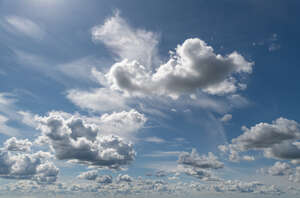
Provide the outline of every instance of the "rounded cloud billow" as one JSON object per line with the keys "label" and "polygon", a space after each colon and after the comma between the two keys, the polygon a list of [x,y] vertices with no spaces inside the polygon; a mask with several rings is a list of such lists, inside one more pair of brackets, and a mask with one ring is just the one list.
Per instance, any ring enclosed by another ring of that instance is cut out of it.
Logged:
{"label": "rounded cloud billow", "polygon": [[209,94],[216,95],[222,95],[235,92],[239,89],[243,88],[244,84],[238,82],[238,78],[234,76],[244,73],[251,73],[252,69],[253,63],[245,60],[243,56],[236,52],[231,53],[225,57],[219,54],[215,54],[212,47],[208,46],[205,42],[197,38],[192,39],[187,39],[182,45],[178,45],[175,53],[171,54],[170,58],[166,63],[161,65],[153,71],[142,65],[137,61],[130,61],[126,59],[113,65],[105,76],[109,83],[110,88],[113,90],[118,90],[131,95],[136,95],[145,96],[150,95],[169,96],[175,99],[184,94],[193,94],[200,90]]}
{"label": "rounded cloud billow", "polygon": [[[78,115],[74,115],[62,112],[50,112],[47,116],[43,117],[36,116],[35,118],[38,125],[38,129],[41,130],[42,134],[36,141],[38,143],[48,143],[50,147],[54,152],[57,159],[62,160],[68,160],[75,163],[84,164],[101,168],[118,169],[125,165],[127,165],[134,160],[135,154],[132,144],[123,139],[130,135],[127,134],[135,131],[142,127],[146,120],[145,117],[134,110],[127,112],[122,112],[109,114],[105,114],[101,117],[97,118],[93,117],[86,117]],[[121,138],[122,134],[124,138]]]}

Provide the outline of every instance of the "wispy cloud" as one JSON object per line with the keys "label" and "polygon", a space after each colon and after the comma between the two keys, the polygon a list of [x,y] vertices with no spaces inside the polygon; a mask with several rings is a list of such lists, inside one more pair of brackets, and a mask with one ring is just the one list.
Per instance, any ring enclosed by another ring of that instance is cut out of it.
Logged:
{"label": "wispy cloud", "polygon": [[34,39],[38,39],[40,40],[44,38],[46,34],[46,33],[41,27],[41,26],[31,20],[30,19],[18,16],[8,16],[4,18],[5,19],[1,22],[1,26],[11,33],[19,35],[22,34],[26,36],[30,37]]}

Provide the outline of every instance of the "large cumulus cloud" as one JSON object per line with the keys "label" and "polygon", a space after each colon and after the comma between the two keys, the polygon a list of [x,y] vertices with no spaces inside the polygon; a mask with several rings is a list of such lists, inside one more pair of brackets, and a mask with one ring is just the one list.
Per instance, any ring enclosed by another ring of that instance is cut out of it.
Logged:
{"label": "large cumulus cloud", "polygon": [[111,135],[115,131],[120,134],[124,132],[126,137],[127,133],[140,128],[144,124],[145,120],[142,114],[132,110],[133,111],[108,114],[103,115],[102,117],[98,119],[94,117],[86,117],[78,115],[73,115],[62,112],[50,112],[47,116],[41,117],[37,116],[36,120],[39,124],[38,129],[42,131],[42,135],[38,139],[38,143],[47,142],[52,150],[53,150],[57,159],[62,160],[67,160],[76,163],[105,168],[118,169],[123,165],[127,165],[134,160],[135,154],[132,143],[129,142],[117,135]]}
{"label": "large cumulus cloud", "polygon": [[12,138],[6,142],[6,146],[0,149],[0,177],[8,179],[19,179],[34,180],[40,183],[48,183],[46,184],[52,183],[56,181],[58,176],[59,170],[53,163],[48,160],[52,157],[50,153],[41,151],[34,153],[23,153],[29,150],[23,149],[23,144],[21,144],[21,147],[17,147],[16,144],[11,147],[7,146],[7,142],[11,143],[12,142],[22,143],[26,142],[28,145],[28,140],[19,140]]}
{"label": "large cumulus cloud", "polygon": [[240,74],[252,72],[253,63],[246,61],[243,56],[236,52],[234,52],[226,56],[215,54],[213,48],[209,46],[202,40],[198,38],[191,39],[187,39],[182,45],[178,45],[175,52],[172,53],[170,58],[166,63],[161,65],[153,72],[137,61],[130,61],[126,59],[120,62],[116,63],[110,68],[109,72],[105,75],[112,89],[123,91],[128,94],[145,95],[149,94],[164,95],[170,96],[176,98],[183,94],[193,94],[199,89],[207,93],[215,95],[221,95],[235,92],[240,88],[244,88],[243,84],[238,83],[238,78],[234,77]]}
{"label": "large cumulus cloud", "polygon": [[219,147],[221,151],[230,153],[230,155],[235,155],[238,159],[238,153],[251,150],[260,150],[264,151],[264,155],[269,158],[296,160],[300,158],[300,150],[297,146],[297,142],[300,138],[300,126],[298,122],[284,118],[278,118],[270,124],[268,123],[260,123],[250,128],[242,127],[244,133],[236,138],[232,139],[232,143],[228,145],[224,145]]}

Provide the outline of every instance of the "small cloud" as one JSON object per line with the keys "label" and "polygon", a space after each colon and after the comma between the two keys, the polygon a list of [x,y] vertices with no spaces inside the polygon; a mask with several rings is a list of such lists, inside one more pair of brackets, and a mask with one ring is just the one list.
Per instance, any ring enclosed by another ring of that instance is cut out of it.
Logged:
{"label": "small cloud", "polygon": [[225,114],[220,120],[220,121],[225,122],[227,122],[231,120],[232,119],[232,115],[230,114]]}
{"label": "small cloud", "polygon": [[165,140],[158,137],[154,137],[156,136],[152,137],[148,137],[144,140],[147,142],[154,143],[164,143],[165,141]]}

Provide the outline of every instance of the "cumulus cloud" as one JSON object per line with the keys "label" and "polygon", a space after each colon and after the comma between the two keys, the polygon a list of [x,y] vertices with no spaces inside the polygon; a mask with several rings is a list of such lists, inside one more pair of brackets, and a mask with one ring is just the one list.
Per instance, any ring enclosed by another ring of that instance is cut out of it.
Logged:
{"label": "cumulus cloud", "polygon": [[134,160],[135,154],[132,144],[120,137],[115,135],[111,135],[114,130],[120,130],[115,132],[121,134],[121,132],[127,133],[133,130],[137,130],[145,123],[143,122],[144,116],[133,110],[133,111],[108,114],[103,115],[100,119],[86,117],[78,115],[73,115],[62,112],[50,112],[46,117],[36,117],[36,119],[39,123],[38,129],[42,131],[42,136],[38,139],[48,143],[50,147],[54,152],[57,159],[64,160],[69,160],[72,162],[98,167],[114,169],[118,169],[122,166],[127,165]]}
{"label": "cumulus cloud", "polygon": [[118,10],[113,16],[107,19],[104,24],[99,26],[95,26],[92,30],[92,37],[94,41],[100,41],[102,42],[117,55],[122,59],[137,60],[143,64],[149,66],[157,60],[157,53],[158,35],[152,32],[141,29],[136,29],[130,26],[120,15]]}
{"label": "cumulus cloud", "polygon": [[300,138],[300,130],[299,125],[296,121],[290,120],[283,118],[279,118],[271,124],[265,123],[260,123],[254,126],[249,129],[243,126],[244,133],[238,137],[232,140],[233,143],[238,144],[240,148],[244,150],[251,149],[268,148],[274,145],[279,144],[287,140],[296,139]]}
{"label": "cumulus cloud", "polygon": [[95,180],[98,176],[98,171],[96,170],[91,170],[93,171],[89,171],[81,173],[78,177],[78,178],[82,179],[91,180]]}
{"label": "cumulus cloud", "polygon": [[119,182],[128,182],[129,183],[133,181],[133,178],[130,176],[126,174],[124,175],[119,174],[116,179],[118,183]]}
{"label": "cumulus cloud", "polygon": [[199,89],[207,93],[214,95],[222,95],[236,92],[239,88],[237,84],[236,85],[237,79],[232,75],[235,75],[252,72],[253,63],[246,61],[243,56],[242,56],[236,52],[231,53],[225,57],[219,54],[215,54],[213,48],[209,46],[203,41],[197,38],[187,39],[182,45],[178,45],[175,53],[173,53],[167,63],[161,65],[153,72],[135,60],[133,62],[126,59],[113,65],[110,70],[106,75],[112,89],[123,91],[128,94],[144,95],[146,94],[167,95],[173,98],[177,98],[183,94],[193,94]]}
{"label": "cumulus cloud", "polygon": [[218,159],[214,154],[210,152],[208,155],[209,156],[204,155],[200,156],[194,148],[191,153],[184,152],[179,155],[178,163],[184,165],[193,167],[197,168],[208,169],[219,169],[224,167],[224,165],[222,162],[218,161]]}
{"label": "cumulus cloud", "polygon": [[18,153],[14,154],[4,149],[0,149],[0,177],[10,179],[23,179],[34,180],[40,183],[52,183],[56,181],[58,176],[59,170],[53,163],[46,160],[52,157],[50,153],[40,151],[35,153]]}
{"label": "cumulus cloud", "polygon": [[249,182],[244,182],[237,180],[226,180],[216,184],[212,184],[211,186],[211,190],[213,190],[217,192],[234,192],[247,193],[266,194],[281,194],[282,192],[277,186],[273,185],[267,185],[257,181]]}
{"label": "cumulus cloud", "polygon": [[219,179],[212,174],[211,170],[214,169],[219,169],[224,167],[224,165],[222,162],[218,161],[218,159],[214,154],[210,153],[209,152],[208,156],[204,155],[200,156],[194,148],[191,153],[183,152],[179,155],[178,162],[179,166],[177,171],[182,172],[190,176],[192,176],[202,180],[209,181],[214,181]]}
{"label": "cumulus cloud", "polygon": [[97,183],[104,184],[109,184],[113,182],[113,179],[111,175],[100,175],[102,176],[98,176],[96,180]]}
{"label": "cumulus cloud", "polygon": [[27,139],[21,140],[15,139],[17,138],[13,137],[9,139],[4,142],[4,149],[10,151],[14,151],[29,152],[31,149],[32,143]]}
{"label": "cumulus cloud", "polygon": [[300,150],[295,142],[300,139],[300,124],[293,120],[289,120],[285,118],[278,118],[270,124],[268,123],[261,123],[257,124],[249,129],[245,127],[241,129],[245,132],[236,138],[232,139],[232,143],[226,146],[224,145],[218,146],[221,151],[229,153],[232,158],[239,159],[239,153],[250,150],[263,150],[265,157],[272,158],[283,159],[296,160],[300,158]]}
{"label": "cumulus cloud", "polygon": [[267,172],[268,172],[268,174],[275,176],[280,176],[287,175],[291,173],[291,169],[290,165],[284,162],[276,162],[273,166],[269,168]]}
{"label": "cumulus cloud", "polygon": [[15,16],[7,16],[3,22],[1,24],[7,31],[18,34],[23,34],[34,39],[42,39],[45,35],[45,33],[43,29],[37,24],[31,20],[23,17]]}

